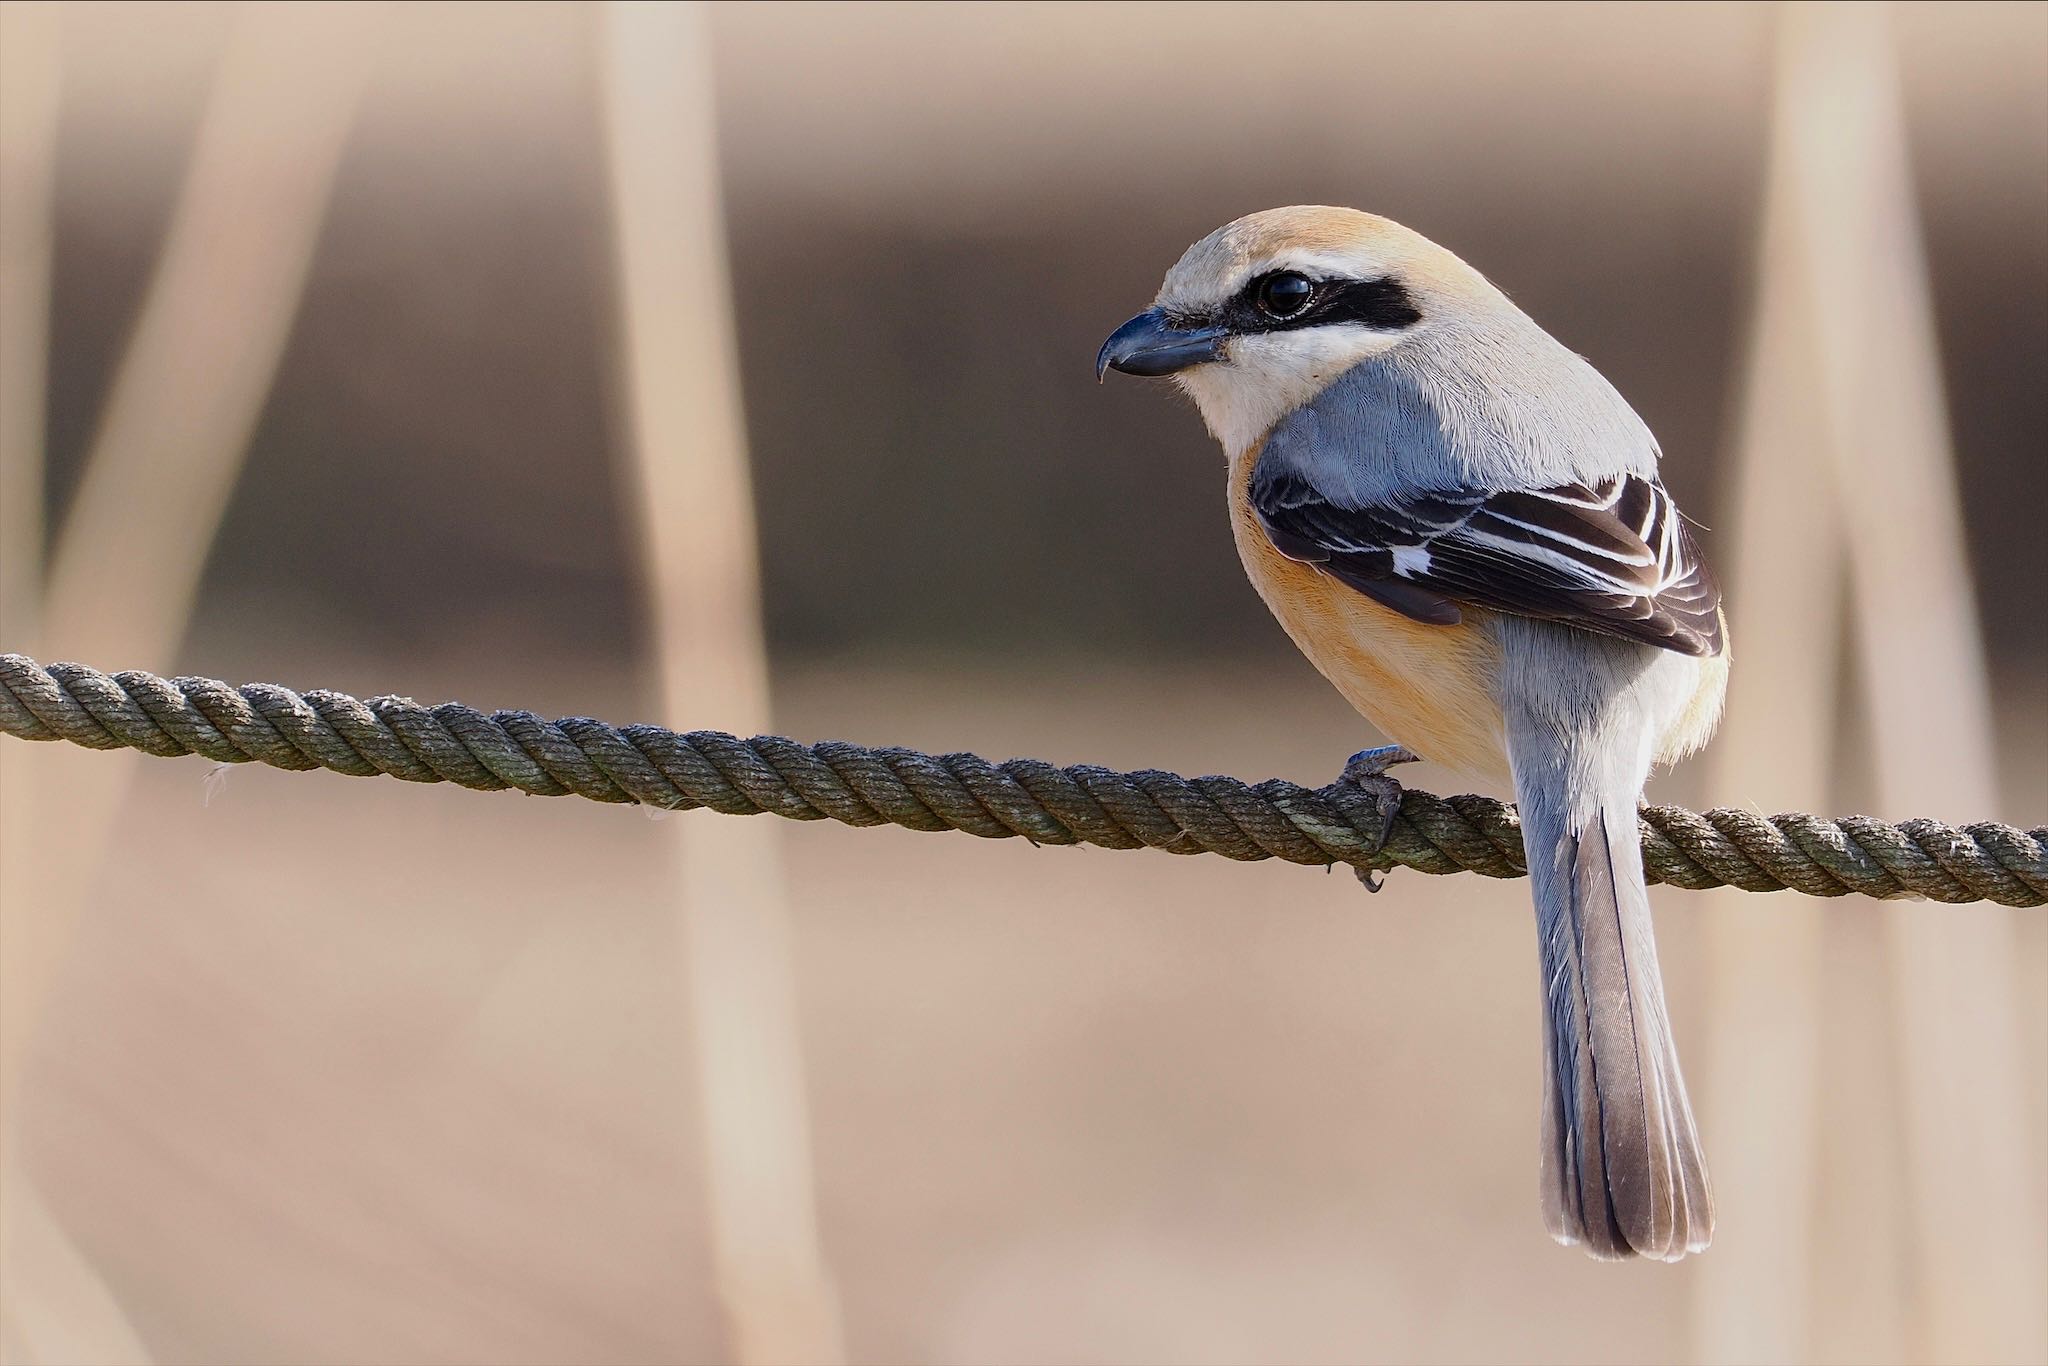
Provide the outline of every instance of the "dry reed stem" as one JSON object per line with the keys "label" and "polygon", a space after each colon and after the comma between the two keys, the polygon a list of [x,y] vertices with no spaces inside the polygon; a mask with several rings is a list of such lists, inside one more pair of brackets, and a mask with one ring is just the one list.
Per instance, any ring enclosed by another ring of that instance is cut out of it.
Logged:
{"label": "dry reed stem", "polygon": [[[605,11],[605,92],[633,484],[650,575],[664,715],[732,717],[742,727],[769,728],[768,676],[759,618],[755,529],[724,240],[708,41],[700,6],[620,3]],[[677,822],[678,898],[690,995],[716,1279],[735,1359],[751,1366],[797,1361],[827,1365],[843,1358],[836,1300],[820,1247],[779,829],[769,822]]]}
{"label": "dry reed stem", "polygon": [[[54,241],[54,171],[62,76],[62,20],[55,4],[13,3],[0,7],[0,627],[9,637],[38,638],[42,611],[43,483],[51,264]],[[15,1049],[0,1039],[0,1366],[85,1360],[120,1366],[148,1361],[148,1354],[101,1274],[58,1225],[20,1162],[13,1095]],[[42,755],[10,755],[0,770],[0,994],[14,984],[4,965],[12,932],[34,904],[35,793]]]}
{"label": "dry reed stem", "polygon": [[[21,4],[0,7],[0,626],[9,638],[37,638],[42,614],[43,456],[51,262],[54,230],[53,182],[60,65],[60,18],[55,4]],[[27,876],[32,861],[23,855],[34,843],[33,770],[41,756],[16,754],[0,766],[0,924],[0,942],[11,936],[18,911],[34,898]],[[11,1093],[13,1049],[0,1037],[0,1106]],[[0,965],[0,995],[12,984]],[[0,1015],[0,1036],[14,1022]]]}
{"label": "dry reed stem", "polygon": [[[1823,398],[1839,437],[1825,445],[1847,534],[1854,639],[1880,810],[1966,811],[1997,800],[1993,709],[1960,508],[1924,248],[1921,241],[1890,15],[1876,6],[1802,6],[1792,20],[1813,75],[1801,180],[1803,249],[1815,273]],[[2048,1360],[2048,1322],[2038,1299],[2048,1280],[2048,1212],[2018,1080],[2026,1075],[2017,997],[2016,925],[2009,909],[1985,908],[1937,930],[1894,907],[1887,915],[1919,1321],[1905,1353],[1953,1363]]]}
{"label": "dry reed stem", "polygon": [[[294,318],[343,145],[368,71],[380,7],[323,4],[243,9],[216,78],[163,250],[102,411],[80,485],[54,546],[40,616],[42,642],[65,652],[140,650],[168,659],[182,637],[204,564]],[[12,1097],[36,1022],[135,768],[125,759],[68,783],[61,803],[9,800],[23,818],[10,826],[4,954],[0,952],[0,1104]],[[8,1349],[48,1360],[53,1338],[101,1360],[144,1360],[144,1352],[115,1303],[17,1172],[10,1168],[9,1265],[12,1283]],[[12,459],[9,478],[27,484]],[[90,1313],[92,1323],[55,1316]]]}
{"label": "dry reed stem", "polygon": [[[374,9],[326,6],[250,8],[230,44],[202,125],[164,250],[100,419],[78,491],[55,542],[47,587],[44,638],[50,649],[69,654],[115,649],[171,658],[185,630],[201,571],[291,326],[341,150],[368,69]],[[134,766],[124,761],[101,767],[98,778],[68,787],[61,820],[50,820],[33,843],[42,881],[33,916],[21,915],[11,929],[7,961],[14,973],[0,1002],[0,1075],[10,1075],[84,887],[75,884],[95,867]]]}
{"label": "dry reed stem", "polygon": [[[1784,46],[1780,52],[1759,240],[1757,282],[1743,375],[1732,497],[1713,557],[1727,580],[1734,615],[1729,698],[1721,730],[1702,764],[1707,789],[1810,809],[1828,809],[1839,668],[1841,531],[1826,473],[1815,453],[1829,435],[1810,398],[1817,381],[1807,264],[1798,250],[1791,181],[1801,174],[1790,135],[1803,77]],[[1718,1206],[1715,1245],[1698,1266],[1693,1286],[1693,1339],[1699,1360],[1710,1363],[1801,1360],[1812,1337],[1810,1274],[1815,1244],[1813,1190],[1820,1135],[1818,1096],[1823,918],[1816,914],[1773,916],[1742,894],[1718,890],[1700,929],[1707,956],[1702,1122]]]}
{"label": "dry reed stem", "polygon": [[[1779,80],[1747,411],[1731,597],[1740,611],[1730,714],[1712,766],[1715,791],[1768,789],[1769,801],[1824,806],[1839,800],[1835,710],[1841,689],[1839,594],[1848,589],[1880,809],[1970,810],[1995,799],[1988,685],[1963,540],[1889,21],[1877,7],[1800,5],[1781,11]],[[2048,1236],[2017,1079],[2025,1075],[2017,1017],[2011,912],[1993,907],[1933,932],[1920,916],[1888,909],[1897,1063],[1895,1113],[1833,1101],[1833,1120],[1853,1150],[1834,1182],[1820,1182],[1822,963],[1854,956],[1849,928],[1820,917],[1769,925],[1732,897],[1708,919],[1716,981],[1708,1110],[1723,1219],[1720,1243],[1702,1265],[1695,1300],[1697,1353],[1706,1361],[1797,1360],[1812,1352],[1820,1278],[1867,1287],[1910,1265],[1908,1296],[1856,1294],[1850,1340],[1873,1356],[1960,1362],[2044,1359],[2048,1326],[2032,1308],[2048,1275]],[[1823,1186],[1843,1193],[1830,1209],[1855,1268],[1816,1265],[1812,1229]]]}
{"label": "dry reed stem", "polygon": [[[368,71],[378,9],[318,4],[244,9],[218,73],[164,248],[100,418],[80,485],[54,545],[45,604],[45,642],[66,655],[113,648],[171,659],[184,633],[205,561],[292,324],[344,141]],[[124,759],[67,788],[62,819],[51,819],[33,844],[42,880],[34,917],[20,916],[11,934],[7,960],[15,974],[0,1002],[0,1042],[10,1071],[92,873],[134,768]]]}

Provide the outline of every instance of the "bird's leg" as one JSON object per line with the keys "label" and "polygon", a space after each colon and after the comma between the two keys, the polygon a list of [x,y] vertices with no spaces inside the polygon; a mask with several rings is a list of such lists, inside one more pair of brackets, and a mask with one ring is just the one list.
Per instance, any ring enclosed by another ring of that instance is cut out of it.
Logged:
{"label": "bird's leg", "polygon": [[[1388,745],[1360,751],[1348,759],[1339,780],[1359,788],[1371,799],[1380,823],[1375,850],[1383,846],[1391,831],[1392,824],[1401,807],[1403,791],[1400,783],[1384,772],[1391,765],[1419,761],[1420,756],[1399,745]],[[1352,871],[1369,892],[1377,892],[1383,884],[1383,876],[1372,870],[1354,867]]]}

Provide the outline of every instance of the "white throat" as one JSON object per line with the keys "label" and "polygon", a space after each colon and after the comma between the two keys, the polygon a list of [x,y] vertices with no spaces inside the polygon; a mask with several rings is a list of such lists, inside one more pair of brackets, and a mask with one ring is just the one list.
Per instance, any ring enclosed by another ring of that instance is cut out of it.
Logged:
{"label": "white throat", "polygon": [[1384,353],[1400,340],[1399,334],[1375,331],[1364,327],[1336,326],[1238,336],[1229,341],[1226,360],[1194,367],[1175,376],[1176,383],[1194,400],[1209,430],[1232,460],[1265,436],[1279,420],[1314,399],[1339,376],[1359,362]]}

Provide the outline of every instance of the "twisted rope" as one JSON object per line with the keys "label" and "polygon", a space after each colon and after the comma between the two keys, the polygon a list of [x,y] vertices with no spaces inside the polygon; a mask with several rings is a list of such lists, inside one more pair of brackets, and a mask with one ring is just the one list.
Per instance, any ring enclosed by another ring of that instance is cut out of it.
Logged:
{"label": "twisted rope", "polygon": [[[569,718],[550,722],[524,711],[481,712],[454,702],[428,707],[398,696],[362,700],[338,692],[122,672],[110,676],[73,663],[43,666],[20,654],[0,654],[0,733],[41,741],[305,769],[609,802],[942,831],[1051,844],[1218,854],[1233,859],[1516,877],[1526,873],[1515,808],[1478,795],[1443,797],[1409,789],[1383,848],[1373,849],[1377,824],[1370,802],[1349,783],[1309,789],[1278,778],[1257,782],[1013,759],[997,764],[967,753],[938,755],[830,741],[808,746],[776,735],[752,738]],[[1691,889],[1797,890],[1819,896],[1922,897],[1944,903],[2048,904],[2048,831],[1987,822],[1959,828],[1924,819],[1891,824],[1858,815],[1839,819],[1658,806],[1640,811],[1644,861],[1650,880]]]}

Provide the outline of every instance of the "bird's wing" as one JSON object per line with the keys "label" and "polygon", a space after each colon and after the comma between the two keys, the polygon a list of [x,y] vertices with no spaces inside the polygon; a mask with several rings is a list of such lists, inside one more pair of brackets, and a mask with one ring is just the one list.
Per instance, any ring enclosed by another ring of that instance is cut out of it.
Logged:
{"label": "bird's wing", "polygon": [[1457,490],[1422,493],[1358,507],[1330,495],[1295,468],[1262,459],[1251,480],[1251,500],[1276,548],[1295,560],[1317,565],[1347,584],[1415,620],[1443,625],[1460,621],[1459,604],[1559,622],[1696,656],[1716,655],[1722,649],[1719,588],[1669,494],[1653,476],[1622,474],[1594,482],[1514,491]]}

